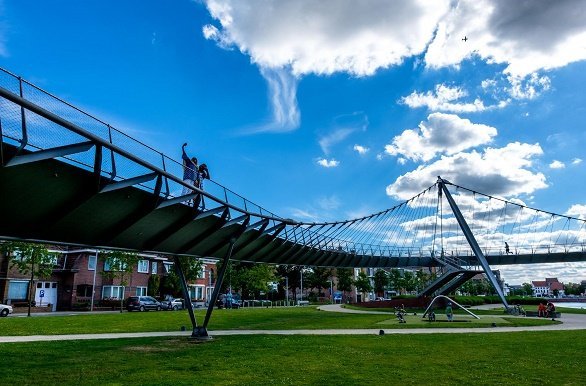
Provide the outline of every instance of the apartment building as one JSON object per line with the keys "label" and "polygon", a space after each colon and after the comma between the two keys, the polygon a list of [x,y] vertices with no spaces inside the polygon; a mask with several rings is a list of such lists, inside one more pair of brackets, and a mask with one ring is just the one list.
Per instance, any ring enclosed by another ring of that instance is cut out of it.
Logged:
{"label": "apartment building", "polygon": [[[37,307],[49,307],[51,311],[87,308],[88,303],[98,306],[106,300],[114,300],[131,296],[149,294],[149,283],[160,283],[173,269],[173,261],[165,256],[150,254],[139,254],[139,260],[123,286],[118,278],[108,278],[101,273],[110,269],[108,261],[93,249],[84,249],[69,247],[57,248],[49,249],[56,254],[52,274],[46,278],[34,278],[34,299]],[[30,276],[21,274],[16,268],[12,267],[7,257],[0,253],[0,302],[8,304],[27,303]],[[215,260],[203,259],[203,267],[199,278],[189,283],[188,287],[192,301],[203,304],[211,297],[215,282]],[[167,295],[160,292],[153,295],[162,296]]]}

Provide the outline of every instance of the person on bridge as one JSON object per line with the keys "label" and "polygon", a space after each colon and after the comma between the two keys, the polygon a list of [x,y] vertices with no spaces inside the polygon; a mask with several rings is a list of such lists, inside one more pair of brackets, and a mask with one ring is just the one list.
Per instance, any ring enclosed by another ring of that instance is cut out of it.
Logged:
{"label": "person on bridge", "polygon": [[511,254],[512,252],[511,253],[510,248],[507,242],[505,242],[505,250],[506,254]]}
{"label": "person on bridge", "polygon": [[[199,181],[198,161],[196,157],[189,158],[184,150],[188,143],[184,143],[182,147],[183,173],[183,181],[187,183],[192,186],[196,186],[196,181]],[[183,189],[182,195],[186,195],[192,193],[192,190],[184,186]]]}
{"label": "person on bridge", "polygon": [[200,188],[202,191],[204,188],[204,179],[210,179],[210,174],[207,166],[204,162],[199,166],[198,173],[198,179],[195,186]]}

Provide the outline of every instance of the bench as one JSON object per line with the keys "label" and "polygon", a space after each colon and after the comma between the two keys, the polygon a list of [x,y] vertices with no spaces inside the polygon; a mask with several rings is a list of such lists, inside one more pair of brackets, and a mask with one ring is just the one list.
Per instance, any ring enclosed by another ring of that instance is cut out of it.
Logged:
{"label": "bench", "polygon": [[302,306],[309,305],[309,301],[303,300],[298,300],[297,303],[298,306]]}
{"label": "bench", "polygon": [[[538,311],[526,311],[525,316],[530,317],[538,317]],[[561,313],[559,312],[554,312],[553,318],[559,318],[561,317]],[[549,317],[551,317],[550,315]]]}

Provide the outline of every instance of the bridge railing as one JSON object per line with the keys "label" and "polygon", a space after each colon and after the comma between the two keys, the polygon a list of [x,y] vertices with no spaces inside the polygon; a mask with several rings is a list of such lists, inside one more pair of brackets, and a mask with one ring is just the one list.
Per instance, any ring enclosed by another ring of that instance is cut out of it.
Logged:
{"label": "bridge railing", "polygon": [[[181,163],[121,131],[109,124],[0,67],[0,87],[5,89],[58,116],[80,127],[105,141],[122,149],[146,162],[175,176],[181,176],[183,172]],[[28,150],[42,150],[87,141],[84,137],[64,127],[19,106],[5,99],[0,99],[0,110],[2,114],[1,128],[3,140],[11,142]],[[279,216],[212,180],[205,180],[205,189],[208,194],[208,207],[227,203],[250,212],[278,220]],[[102,161],[102,174],[115,180],[121,180],[149,173],[149,169],[114,151],[109,150],[104,153]],[[72,162],[87,169],[93,168],[94,152],[90,151],[64,157],[68,162]],[[170,198],[179,196],[184,188],[181,184],[165,177],[162,194]],[[143,189],[154,190],[155,180],[140,185]]]}

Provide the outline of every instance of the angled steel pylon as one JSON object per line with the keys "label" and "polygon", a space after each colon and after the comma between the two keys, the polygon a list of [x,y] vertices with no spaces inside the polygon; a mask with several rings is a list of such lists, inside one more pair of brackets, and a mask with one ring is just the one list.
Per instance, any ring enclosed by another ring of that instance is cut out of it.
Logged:
{"label": "angled steel pylon", "polygon": [[438,176],[438,189],[439,199],[441,200],[442,191],[445,196],[457,220],[459,225],[465,236],[477,259],[482,267],[490,282],[492,284],[506,309],[509,309],[504,293],[498,282],[474,236],[458,207],[446,186],[446,184],[452,184]]}

